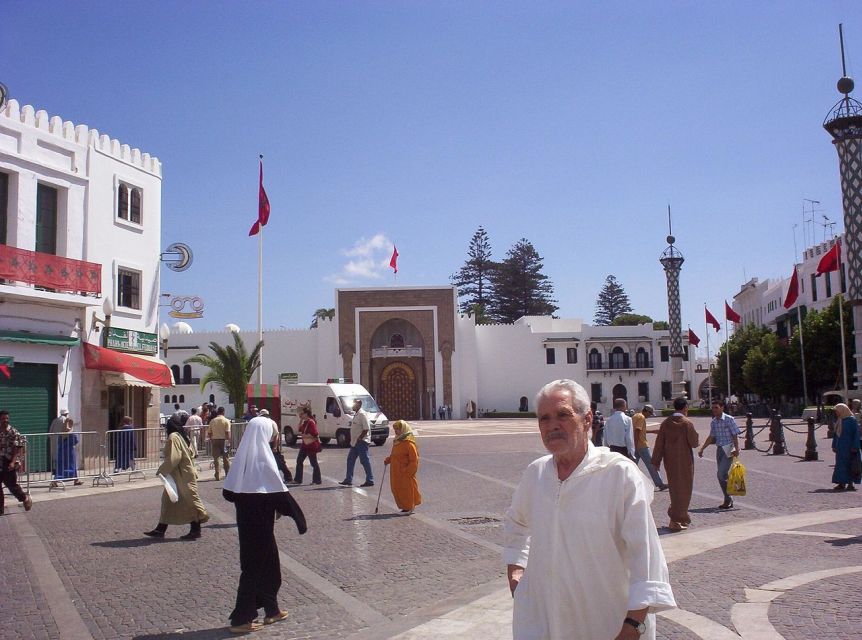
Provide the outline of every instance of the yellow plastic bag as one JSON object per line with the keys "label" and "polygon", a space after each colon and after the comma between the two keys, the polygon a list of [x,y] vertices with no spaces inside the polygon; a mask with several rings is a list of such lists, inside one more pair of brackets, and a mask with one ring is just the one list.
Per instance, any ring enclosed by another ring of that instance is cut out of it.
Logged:
{"label": "yellow plastic bag", "polygon": [[732,496],[746,496],[745,466],[736,458],[731,465],[728,476],[727,489],[727,493]]}

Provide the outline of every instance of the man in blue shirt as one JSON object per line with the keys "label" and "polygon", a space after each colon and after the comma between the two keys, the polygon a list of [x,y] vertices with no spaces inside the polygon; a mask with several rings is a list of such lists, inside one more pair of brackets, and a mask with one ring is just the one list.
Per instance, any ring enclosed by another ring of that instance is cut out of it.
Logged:
{"label": "man in blue shirt", "polygon": [[712,401],[711,409],[713,417],[710,424],[710,433],[698,451],[698,456],[702,458],[704,449],[709,445],[714,443],[717,447],[716,461],[717,465],[717,475],[724,497],[724,502],[717,508],[722,509],[729,509],[733,507],[733,499],[727,492],[727,480],[733,457],[737,457],[739,453],[739,436],[741,432],[733,417],[724,413],[725,403],[717,399]]}

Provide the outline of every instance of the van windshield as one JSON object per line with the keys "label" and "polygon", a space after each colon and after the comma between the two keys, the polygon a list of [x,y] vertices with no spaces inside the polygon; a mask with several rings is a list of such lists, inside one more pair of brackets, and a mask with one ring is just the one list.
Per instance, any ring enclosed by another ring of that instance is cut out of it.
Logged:
{"label": "van windshield", "polygon": [[345,396],[339,396],[339,398],[346,413],[347,412],[352,413],[353,409],[352,409],[354,401],[358,399],[362,401],[362,409],[369,413],[374,414],[380,412],[380,409],[372,396],[368,395],[349,395]]}

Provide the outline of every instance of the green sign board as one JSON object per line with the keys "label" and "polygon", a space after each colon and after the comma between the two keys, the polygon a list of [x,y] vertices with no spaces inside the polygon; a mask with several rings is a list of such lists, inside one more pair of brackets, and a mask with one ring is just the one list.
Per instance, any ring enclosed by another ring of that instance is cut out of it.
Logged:
{"label": "green sign board", "polygon": [[109,327],[105,332],[105,347],[119,351],[155,355],[158,353],[158,338],[156,334],[147,332]]}
{"label": "green sign board", "polygon": [[296,372],[289,372],[287,373],[281,373],[279,376],[280,381],[282,381],[288,384],[294,384],[298,383],[299,379],[299,374]]}

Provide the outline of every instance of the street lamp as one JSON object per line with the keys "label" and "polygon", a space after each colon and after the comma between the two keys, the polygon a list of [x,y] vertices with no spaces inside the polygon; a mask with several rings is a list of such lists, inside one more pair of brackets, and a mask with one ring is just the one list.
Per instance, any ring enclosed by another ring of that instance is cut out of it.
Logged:
{"label": "street lamp", "polygon": [[94,311],[92,315],[92,325],[97,333],[99,330],[99,323],[108,328],[110,327],[111,319],[114,309],[110,296],[105,296],[102,307],[105,318],[103,319],[98,317],[96,312]]}
{"label": "street lamp", "polygon": [[159,331],[159,335],[161,340],[161,344],[163,352],[163,356],[166,357],[168,352],[168,345],[170,334],[170,329],[167,323],[162,323]]}

